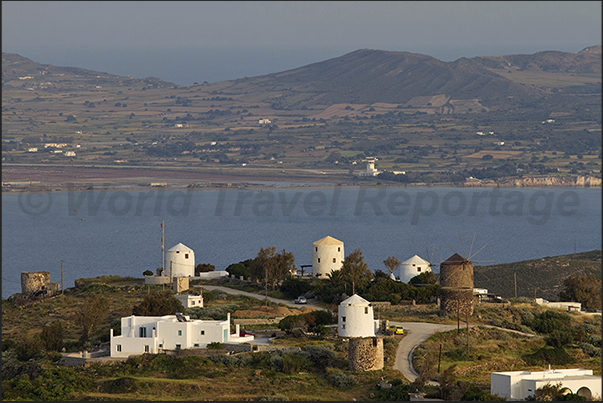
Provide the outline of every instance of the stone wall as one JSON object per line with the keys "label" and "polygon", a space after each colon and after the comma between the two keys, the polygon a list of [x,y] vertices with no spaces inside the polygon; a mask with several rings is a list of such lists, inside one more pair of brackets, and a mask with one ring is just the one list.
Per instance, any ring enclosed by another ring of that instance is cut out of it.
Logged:
{"label": "stone wall", "polygon": [[459,314],[463,319],[467,314],[471,316],[473,312],[473,303],[474,301],[472,289],[446,288],[442,287],[441,292],[440,309],[443,314],[455,317]]}
{"label": "stone wall", "polygon": [[33,273],[23,272],[21,274],[21,289],[23,294],[34,294],[43,291],[51,295],[56,293],[60,291],[60,283],[52,283],[50,280],[50,273],[45,271],[41,272],[31,272]]}
{"label": "stone wall", "polygon": [[367,337],[363,338],[349,338],[348,355],[349,369],[355,371],[363,371],[378,370],[384,368],[384,360],[383,337]]}

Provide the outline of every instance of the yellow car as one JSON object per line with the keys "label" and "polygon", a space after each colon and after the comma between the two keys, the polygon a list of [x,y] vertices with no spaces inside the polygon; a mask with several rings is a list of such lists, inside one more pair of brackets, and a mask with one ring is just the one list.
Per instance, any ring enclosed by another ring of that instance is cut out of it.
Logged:
{"label": "yellow car", "polygon": [[396,326],[394,332],[396,334],[404,334],[404,328],[401,326]]}

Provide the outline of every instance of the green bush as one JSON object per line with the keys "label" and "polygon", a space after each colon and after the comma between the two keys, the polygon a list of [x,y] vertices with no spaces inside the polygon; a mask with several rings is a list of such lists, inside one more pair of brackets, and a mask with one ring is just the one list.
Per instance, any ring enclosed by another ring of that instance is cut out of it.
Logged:
{"label": "green bush", "polygon": [[328,377],[329,382],[334,386],[340,388],[350,387],[355,385],[356,383],[355,379],[351,376],[344,373],[340,371],[330,374]]}
{"label": "green bush", "polygon": [[568,364],[574,362],[574,360],[567,352],[563,347],[558,347],[546,346],[539,349],[533,353],[523,356],[524,359],[528,365],[544,365],[548,364],[557,365],[563,365]]}
{"label": "green bush", "polygon": [[207,345],[207,349],[221,349],[223,348],[221,343],[219,342],[212,342]]}

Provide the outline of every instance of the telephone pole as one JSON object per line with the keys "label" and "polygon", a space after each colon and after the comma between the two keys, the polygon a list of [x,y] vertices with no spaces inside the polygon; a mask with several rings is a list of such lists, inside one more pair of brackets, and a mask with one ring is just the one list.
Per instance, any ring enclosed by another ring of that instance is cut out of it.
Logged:
{"label": "telephone pole", "polygon": [[515,298],[517,298],[517,287],[516,276],[516,272],[514,272],[514,282],[515,294]]}
{"label": "telephone pole", "polygon": [[[165,275],[165,256],[164,237],[164,221],[163,219],[161,224],[162,234],[161,241],[162,243],[161,248],[163,257],[162,258],[162,275]],[[170,278],[171,276],[171,271],[170,273]]]}
{"label": "telephone pole", "polygon": [[64,294],[63,277],[63,260],[61,260],[61,294]]}

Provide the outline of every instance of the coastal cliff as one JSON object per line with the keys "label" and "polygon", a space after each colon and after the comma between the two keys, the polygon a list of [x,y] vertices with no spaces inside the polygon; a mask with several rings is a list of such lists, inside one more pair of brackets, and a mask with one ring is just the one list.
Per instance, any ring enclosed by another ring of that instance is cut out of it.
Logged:
{"label": "coastal cliff", "polygon": [[553,176],[538,177],[514,178],[509,178],[498,180],[481,180],[473,178],[466,180],[463,184],[464,187],[544,187],[601,187],[602,179],[597,177],[591,176],[575,175],[577,176],[565,176],[561,177]]}

